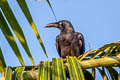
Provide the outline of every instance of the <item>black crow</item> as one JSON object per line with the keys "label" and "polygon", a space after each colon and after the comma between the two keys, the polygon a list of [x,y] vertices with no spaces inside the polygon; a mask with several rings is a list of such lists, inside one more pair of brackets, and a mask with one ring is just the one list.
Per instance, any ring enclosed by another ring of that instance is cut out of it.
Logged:
{"label": "black crow", "polygon": [[64,60],[66,57],[67,56],[76,56],[77,57],[84,53],[85,47],[84,39],[82,34],[78,32],[75,32],[73,27],[71,23],[69,21],[65,20],[62,20],[57,22],[51,23],[46,25],[46,27],[55,27],[59,29],[60,29],[61,32],[60,33],[56,38],[56,47],[58,52],[61,58],[62,57]]}

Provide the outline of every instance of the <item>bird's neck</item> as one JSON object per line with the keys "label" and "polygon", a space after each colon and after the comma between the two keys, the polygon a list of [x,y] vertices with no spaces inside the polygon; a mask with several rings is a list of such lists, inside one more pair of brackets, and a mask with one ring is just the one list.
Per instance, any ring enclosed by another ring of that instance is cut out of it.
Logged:
{"label": "bird's neck", "polygon": [[64,30],[66,31],[61,31],[61,34],[67,34],[75,32],[72,30]]}

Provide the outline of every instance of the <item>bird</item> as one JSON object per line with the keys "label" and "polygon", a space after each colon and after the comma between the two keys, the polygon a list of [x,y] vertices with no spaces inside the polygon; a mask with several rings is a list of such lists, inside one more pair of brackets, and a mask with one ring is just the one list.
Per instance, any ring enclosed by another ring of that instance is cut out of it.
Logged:
{"label": "bird", "polygon": [[77,57],[83,54],[85,50],[85,44],[83,34],[79,32],[75,32],[75,31],[70,21],[66,20],[60,20],[60,21],[47,24],[45,27],[48,28],[55,27],[53,28],[58,28],[60,30],[60,34],[56,37],[56,47],[60,57],[64,59],[67,57],[65,56],[73,56]]}

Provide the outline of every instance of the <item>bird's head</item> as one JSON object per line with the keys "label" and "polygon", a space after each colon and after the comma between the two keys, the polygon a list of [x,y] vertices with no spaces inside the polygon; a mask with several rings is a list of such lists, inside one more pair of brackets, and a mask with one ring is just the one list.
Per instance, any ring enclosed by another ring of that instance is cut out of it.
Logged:
{"label": "bird's head", "polygon": [[61,30],[61,32],[65,32],[69,31],[74,32],[74,29],[72,25],[69,21],[65,20],[63,20],[56,22],[47,24],[45,27],[47,28],[51,27],[55,27]]}

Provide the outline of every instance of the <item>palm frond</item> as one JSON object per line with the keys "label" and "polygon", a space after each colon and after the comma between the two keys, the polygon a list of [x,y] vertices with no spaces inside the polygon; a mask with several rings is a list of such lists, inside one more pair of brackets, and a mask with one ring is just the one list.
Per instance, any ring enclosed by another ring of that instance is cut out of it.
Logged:
{"label": "palm frond", "polygon": [[66,75],[65,70],[63,65],[63,61],[64,60],[60,59],[53,58],[52,61],[52,79],[55,80],[66,80]]}
{"label": "palm frond", "polygon": [[5,80],[12,80],[12,71],[10,67],[7,67],[6,69],[5,76]]}
{"label": "palm frond", "polygon": [[[25,65],[19,50],[13,35],[12,34],[9,28],[7,23],[4,18],[4,15],[3,17],[1,10],[0,13],[0,19],[1,17],[0,22],[0,27],[3,33],[11,47],[15,53],[15,54],[20,62],[22,66],[23,65],[24,66]],[[4,63],[3,61],[2,63]]]}
{"label": "palm frond", "polygon": [[109,73],[112,80],[118,80],[118,72],[112,67],[106,67],[106,68]]}
{"label": "palm frond", "polygon": [[3,77],[4,75],[6,65],[3,55],[1,48],[0,46],[0,71]]}
{"label": "palm frond", "polygon": [[[89,78],[94,79],[95,79],[95,75],[98,73],[95,73],[97,68],[98,72],[99,70],[101,77],[102,75],[103,80],[107,80],[111,78],[111,79],[116,80],[120,79],[119,78],[119,72],[115,69],[112,67],[118,67],[118,69],[120,65],[120,61],[119,50],[115,50],[114,53],[114,55],[109,54],[108,57],[106,54],[105,56],[107,57],[104,57],[104,54],[107,52],[111,52],[113,50],[114,50],[113,47],[116,47],[116,49],[120,49],[120,47],[117,45],[120,43],[116,42],[114,43],[108,44],[98,49],[92,50],[85,53],[84,55],[78,59],[74,57],[67,57],[67,62],[64,63],[62,59],[53,58],[52,62],[46,61],[41,61],[39,65],[35,66],[25,66],[23,77],[25,79],[35,79],[39,80],[43,79],[48,80],[52,79],[53,80],[66,80],[67,77],[71,79],[72,80],[85,80],[83,79],[89,80]],[[92,55],[99,53],[97,52],[101,52],[100,49],[101,49],[103,53],[103,49],[104,51],[105,49],[104,53],[98,55],[95,58],[91,59]],[[17,66],[12,68],[9,69],[13,71],[16,71]],[[87,71],[86,69],[92,69],[92,72]],[[83,56],[86,56],[86,57],[83,58]],[[105,50],[106,48],[108,50]],[[91,54],[91,55],[88,54],[92,53]],[[19,69],[18,72],[19,74]],[[111,48],[112,50],[110,50]],[[109,49],[110,51],[108,51]],[[27,69],[27,73],[26,71]],[[93,51],[95,52],[92,52]],[[86,58],[87,57],[87,60]]]}
{"label": "palm frond", "polygon": [[48,61],[43,61],[45,62],[41,61],[38,69],[38,75],[37,80],[42,80],[42,79],[46,80],[50,80],[51,76],[50,78],[50,62]]}
{"label": "palm frond", "polygon": [[[1,10],[0,10],[4,20],[4,22],[3,21],[1,18],[1,22],[2,24],[1,25],[4,23],[6,24],[2,26],[6,26],[7,24],[7,27],[10,23],[10,26],[14,33],[22,45],[26,52],[33,65],[35,65],[35,64],[30,51],[28,46],[24,35],[20,25],[12,11],[10,6],[9,5],[8,1],[6,0],[0,0],[0,6]],[[44,52],[44,53],[48,59],[47,53],[45,49],[44,45],[38,32],[35,24],[33,20],[29,10],[27,6],[26,1],[24,0],[22,2],[19,0],[17,0],[17,2],[22,11],[27,19],[27,20],[31,26],[41,46]],[[21,64],[21,65],[25,65],[23,59],[22,61],[22,57],[20,55],[21,54],[16,44],[12,45],[10,41],[15,42],[14,36],[12,34],[10,35],[4,34],[5,38],[7,35],[7,40],[13,50],[17,56],[17,57],[19,60]],[[6,33],[8,29],[4,29],[4,30],[3,32],[3,28],[2,30],[3,34],[5,31]],[[14,50],[16,49],[12,47],[14,46],[18,49]],[[18,58],[18,54],[19,54],[20,58]],[[12,39],[10,40],[8,40],[8,39],[9,36],[9,39]],[[9,32],[10,33],[11,33],[10,29]]]}
{"label": "palm frond", "polygon": [[85,80],[95,80],[91,73],[87,70],[84,70],[84,72]]}
{"label": "palm frond", "polygon": [[108,78],[104,70],[103,72],[103,69],[97,68],[101,75],[103,79],[104,80],[108,80]]}
{"label": "palm frond", "polygon": [[[20,0],[17,0],[18,3],[21,9],[21,8],[30,25],[30,24],[47,58],[48,58],[48,56],[40,36],[37,30],[35,23],[34,22],[27,6],[26,1],[24,0],[21,1]],[[34,62],[32,61],[32,62]],[[30,54],[29,54],[30,55]],[[31,59],[32,60],[32,59]]]}
{"label": "palm frond", "polygon": [[23,80],[23,74],[25,67],[17,67],[15,70],[13,77],[13,80]]}
{"label": "palm frond", "polygon": [[48,4],[54,16],[56,21],[57,21],[57,18],[53,9],[51,4],[49,0],[46,0],[46,1]]}
{"label": "palm frond", "polygon": [[[83,72],[81,66],[78,62],[78,61],[75,57],[71,58],[73,57],[67,57],[68,67],[69,72],[70,76],[70,79],[73,80],[85,80],[84,77]],[[79,74],[79,75],[78,76],[78,74]]]}
{"label": "palm frond", "polygon": [[[100,48],[91,50],[86,52],[82,55],[77,58],[80,60],[80,61],[86,58],[86,57],[90,59],[93,59],[101,57],[106,57],[115,56],[119,56],[120,54],[120,42],[118,41],[113,43],[107,44],[105,45]],[[103,56],[103,54],[104,54],[104,55]]]}
{"label": "palm frond", "polygon": [[[26,74],[23,74],[23,78],[26,80],[33,79],[42,80],[40,79],[48,80],[52,79],[53,80],[65,80],[67,79],[65,78],[70,76],[70,80],[84,80],[84,77],[87,80],[87,79],[89,80],[90,78],[92,79],[94,78],[90,72],[89,71],[85,71],[83,69],[89,68],[85,66],[89,66],[87,65],[82,64],[84,63],[84,61],[80,61],[78,60],[74,57],[68,57],[67,60],[69,62],[65,63],[62,63],[64,62],[60,59],[53,58],[52,62],[51,63],[48,61],[41,61],[40,65],[38,67],[38,71],[33,67],[31,67],[32,70],[35,69],[34,71],[36,72],[31,71],[29,67],[28,69],[26,65],[25,70],[29,71],[24,73]],[[100,68],[97,68],[104,80],[107,80],[108,78],[108,77],[104,70]],[[116,69],[115,71],[113,68],[112,70],[115,74],[111,74],[110,76],[114,76],[114,79],[117,80],[118,76],[118,74],[116,74]],[[15,68],[13,68],[15,69],[11,68],[14,72],[14,69],[16,70],[17,67]],[[96,64],[102,63],[102,62],[99,61],[100,62]],[[91,68],[94,68],[94,66],[91,66]],[[67,73],[69,73],[69,76],[67,76]],[[84,71],[84,75],[83,72],[83,70]],[[93,63],[95,64],[97,63]],[[99,65],[98,67],[100,67]],[[111,73],[110,71],[109,73]]]}
{"label": "palm frond", "polygon": [[[25,38],[22,30],[20,26],[13,13],[9,5],[7,0],[0,0],[0,6],[3,12],[3,13],[7,20],[10,25],[10,26],[15,34],[22,45],[27,53],[27,54],[32,62],[33,64],[34,65],[35,65],[32,57],[29,49]],[[18,53],[16,52],[15,52],[16,54]],[[22,65],[24,65],[23,62]],[[7,23],[6,22],[6,24],[7,24]],[[7,33],[7,30],[6,31]],[[6,36],[6,35],[5,34],[5,36]],[[13,48],[13,47],[12,46],[12,48]]]}
{"label": "palm frond", "polygon": [[92,76],[94,79],[95,80],[96,70],[95,68],[92,68],[92,73],[91,71]]}
{"label": "palm frond", "polygon": [[35,71],[31,70],[29,71],[24,71],[23,76],[23,80],[36,80],[37,79],[38,71],[34,70]]}

